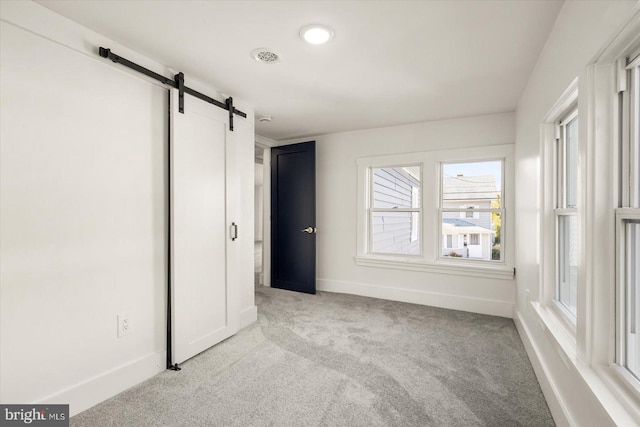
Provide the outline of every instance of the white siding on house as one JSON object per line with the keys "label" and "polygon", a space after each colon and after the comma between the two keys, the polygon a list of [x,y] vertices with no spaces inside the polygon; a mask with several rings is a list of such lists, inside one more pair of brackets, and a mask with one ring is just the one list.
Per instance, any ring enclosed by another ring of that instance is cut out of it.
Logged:
{"label": "white siding on house", "polygon": [[418,216],[408,212],[400,212],[396,213],[374,213],[372,218],[373,232],[373,242],[372,253],[386,253],[416,255],[420,254],[419,240],[411,241],[412,222],[413,224],[412,216]]}
{"label": "white siding on house", "polygon": [[[420,181],[406,171],[402,168],[373,168],[373,208],[410,208],[419,206],[419,193],[418,200],[414,200],[414,195],[411,189],[420,187]],[[420,168],[413,167],[419,171]]]}
{"label": "white siding on house", "polygon": [[[411,173],[404,167],[388,167],[386,168],[372,168],[372,207],[388,209],[407,208],[416,208],[420,206],[420,182],[418,178],[420,167],[410,167]],[[415,234],[414,229],[420,219],[417,212],[373,212],[371,217],[372,237],[372,252],[397,254],[416,255],[420,253],[420,239],[412,238]]]}

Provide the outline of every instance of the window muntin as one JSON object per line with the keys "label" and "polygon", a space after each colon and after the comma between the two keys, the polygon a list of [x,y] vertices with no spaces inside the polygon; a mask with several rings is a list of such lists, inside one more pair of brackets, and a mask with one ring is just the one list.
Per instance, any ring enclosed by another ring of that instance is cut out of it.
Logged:
{"label": "window muntin", "polygon": [[420,227],[422,212],[421,191],[421,165],[406,165],[374,168],[370,168],[370,201],[369,218],[370,242],[369,253],[396,255],[421,255]]}
{"label": "window muntin", "polygon": [[565,311],[569,313],[574,323],[577,315],[578,260],[579,250],[577,207],[578,203],[578,122],[577,108],[574,108],[556,124],[555,168],[556,202],[554,211],[556,224],[556,255],[555,259],[556,271],[556,290],[555,299]]}
{"label": "window muntin", "polygon": [[491,160],[489,161],[455,162],[440,164],[440,214],[441,230],[440,237],[442,250],[439,257],[447,259],[487,261],[503,261],[503,257],[500,242],[503,226],[501,219],[504,217],[503,198],[503,180],[504,160]]}

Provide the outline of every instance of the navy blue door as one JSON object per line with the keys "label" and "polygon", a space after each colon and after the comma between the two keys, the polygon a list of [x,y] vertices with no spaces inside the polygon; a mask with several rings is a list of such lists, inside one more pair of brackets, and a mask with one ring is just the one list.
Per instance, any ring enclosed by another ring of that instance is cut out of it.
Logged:
{"label": "navy blue door", "polygon": [[271,153],[271,228],[272,245],[271,250],[271,287],[316,294],[316,273],[315,260],[316,256],[315,209],[315,141],[272,148]]}

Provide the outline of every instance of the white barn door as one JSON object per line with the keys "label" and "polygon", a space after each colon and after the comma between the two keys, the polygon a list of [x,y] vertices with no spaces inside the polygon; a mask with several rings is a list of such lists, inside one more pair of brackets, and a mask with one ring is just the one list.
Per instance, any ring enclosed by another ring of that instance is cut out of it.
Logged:
{"label": "white barn door", "polygon": [[172,335],[171,364],[181,363],[232,335],[238,331],[239,297],[235,288],[229,286],[228,273],[229,265],[228,246],[233,244],[229,237],[229,227],[231,223],[229,212],[233,210],[229,189],[235,179],[229,177],[230,162],[229,149],[231,134],[228,129],[228,112],[191,96],[186,96],[184,114],[178,112],[178,95],[176,90],[171,89],[171,102],[170,182],[171,190],[171,329]]}

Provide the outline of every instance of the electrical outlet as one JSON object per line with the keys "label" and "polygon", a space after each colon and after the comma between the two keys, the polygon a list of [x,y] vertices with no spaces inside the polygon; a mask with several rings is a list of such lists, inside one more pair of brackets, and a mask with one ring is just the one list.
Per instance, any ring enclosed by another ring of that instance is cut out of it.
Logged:
{"label": "electrical outlet", "polygon": [[118,339],[129,334],[132,333],[132,326],[131,317],[129,312],[118,313],[117,317],[118,335]]}

